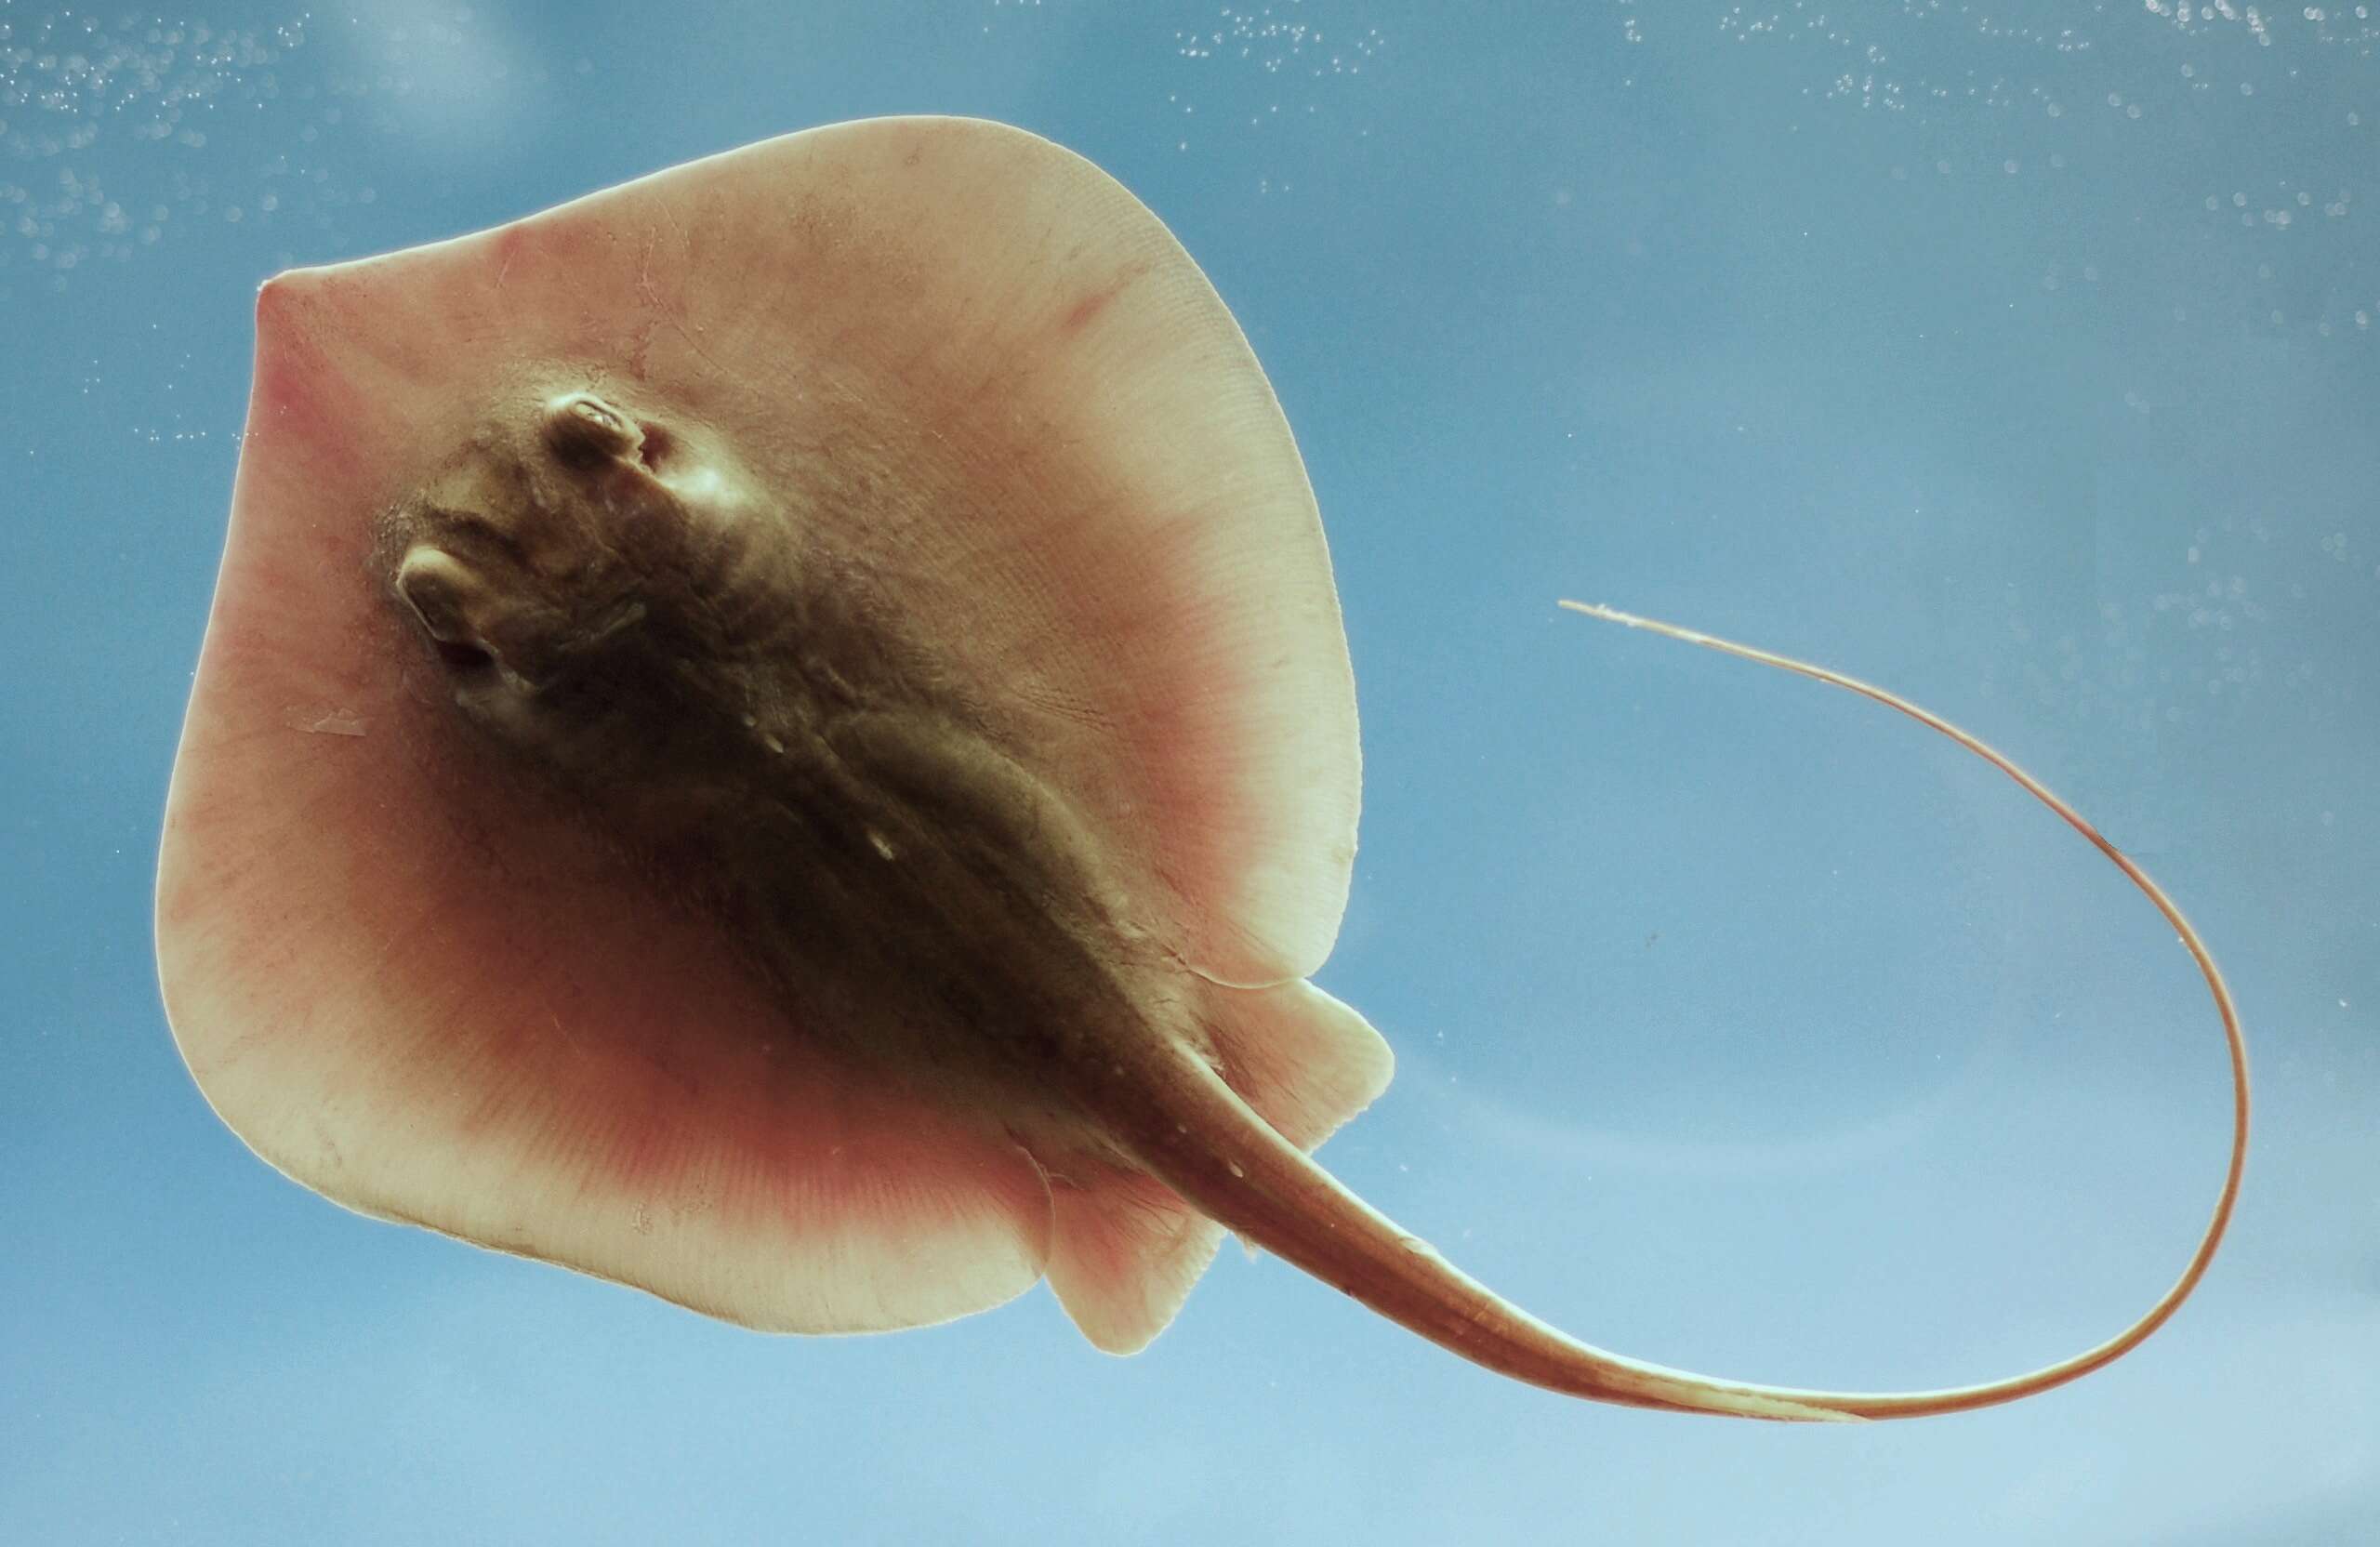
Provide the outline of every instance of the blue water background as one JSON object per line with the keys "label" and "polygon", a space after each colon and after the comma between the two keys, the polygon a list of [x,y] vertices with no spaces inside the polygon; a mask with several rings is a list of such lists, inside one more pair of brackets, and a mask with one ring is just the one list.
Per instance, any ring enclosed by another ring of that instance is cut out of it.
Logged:
{"label": "blue water background", "polygon": [[[2175,5],[1134,3],[463,7],[373,0],[337,11],[87,12],[0,3],[0,1540],[15,1542],[1556,1541],[2281,1544],[2380,1540],[2380,62],[2356,7],[2233,17]],[[1355,1187],[1524,1305],[1609,1348],[1743,1379],[1883,1388],[1983,1380],[2063,1355],[2121,1327],[2179,1269],[2219,1180],[2228,1096],[2214,1016],[2172,935],[2105,863],[1993,773],[1849,696],[1554,611],[1571,594],[1676,618],[1882,680],[2003,745],[2143,858],[2215,943],[2255,1038],[2261,1125],[2235,1236],[2193,1304],[2137,1354],[2069,1391],[1977,1416],[1850,1431],[1728,1424],[1565,1402],[1463,1366],[1276,1262],[1225,1252],[1172,1331],[1130,1361],[1091,1353],[1044,1293],[946,1329],[845,1342],[759,1338],[614,1287],[345,1213],[273,1174],[213,1118],[173,1051],[155,993],[147,913],[162,798],[212,581],[246,393],[254,286],[270,272],[471,231],[683,159],[837,118],[929,110],[1015,121],[1098,160],[1163,215],[1236,310],[1286,403],[1325,510],[1360,687],[1368,785],[1355,901],[1323,983],[1369,1013],[1401,1054],[1395,1088],[1325,1153]]]}

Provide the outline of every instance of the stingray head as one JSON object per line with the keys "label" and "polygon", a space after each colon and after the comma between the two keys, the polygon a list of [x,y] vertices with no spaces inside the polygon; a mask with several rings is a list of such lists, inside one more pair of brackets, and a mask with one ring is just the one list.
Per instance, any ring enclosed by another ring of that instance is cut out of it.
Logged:
{"label": "stingray head", "polygon": [[721,727],[748,717],[747,684],[732,664],[755,654],[767,608],[749,605],[761,584],[747,558],[761,511],[724,457],[694,436],[641,418],[594,392],[564,391],[494,416],[384,520],[377,558],[391,595],[463,716],[498,740],[573,782],[628,773],[663,754],[681,762]]}

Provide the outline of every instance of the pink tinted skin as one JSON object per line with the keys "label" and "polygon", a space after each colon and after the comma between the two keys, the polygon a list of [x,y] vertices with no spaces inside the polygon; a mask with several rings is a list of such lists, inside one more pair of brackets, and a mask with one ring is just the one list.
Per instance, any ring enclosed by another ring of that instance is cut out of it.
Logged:
{"label": "pink tinted skin", "polygon": [[[2148,888],[2198,952],[2230,1038],[2239,1098],[2232,1168],[2213,1223],[2183,1279],[2142,1321],[2099,1348],[2029,1376],[1951,1391],[1889,1395],[1801,1391],[1712,1380],[1623,1358],[1574,1341],[1493,1295],[1352,1195],[1267,1123],[1218,1072],[1210,990],[1141,926],[1065,794],[1031,773],[997,706],[948,690],[923,626],[824,560],[703,428],[573,390],[487,426],[384,521],[374,558],[390,608],[409,628],[462,728],[522,787],[544,791],[610,848],[657,900],[724,936],[791,1025],[824,1028],[811,1052],[867,1074],[979,1130],[1002,1134],[1049,1174],[1089,1166],[1139,1171],[1225,1225],[1467,1359],[1555,1391],[1635,1406],[1789,1420],[1904,1417],[1984,1406],[2046,1389],[2120,1355],[2173,1312],[2212,1257],[2236,1193],[2247,1116],[2244,1053],[2221,977],[2162,894]],[[1720,645],[1869,694],[1956,737],[2057,804],[1998,755],[1910,705],[1821,669]],[[624,1175],[666,1163],[669,1138],[628,1127],[606,1141]],[[753,1058],[740,1046],[707,1049],[704,1063]]]}
{"label": "pink tinted skin", "polygon": [[[572,698],[547,655],[611,662],[609,692],[672,705],[792,668],[818,707],[852,697],[898,721],[919,706],[1059,788],[1133,899],[1125,915],[1165,942],[1170,984],[1207,998],[1220,982],[1276,985],[1215,1014],[1175,1012],[1192,1038],[1212,1019],[1285,1034],[1266,1056],[1218,1050],[1259,1110],[1316,1139],[1378,1091],[1388,1062],[1375,1033],[1297,982],[1326,955],[1342,907],[1357,799],[1353,692],[1320,527],[1287,425],[1227,310],[1152,214],[1083,160],[1025,132],[978,122],[919,118],[826,126],[691,164],[482,233],[275,279],[258,295],[256,377],[221,573],[169,798],[158,887],[159,972],[177,1040],[205,1097],[260,1157],[342,1205],[593,1272],[754,1328],[820,1333],[924,1325],[999,1304],[1044,1276],[1101,1347],[1145,1342],[1173,1311],[1135,1282],[1085,1283],[1055,1222],[1117,1230],[1148,1212],[1097,1164],[1038,1164],[1086,1135],[1061,1096],[1027,1091],[1068,1134],[1028,1156],[994,1101],[944,1088],[990,1077],[899,1015],[905,995],[781,983],[855,928],[822,907],[827,867],[787,909],[758,908],[748,856],[707,846],[739,754],[685,755],[703,723],[745,739],[771,722],[652,717],[649,745],[594,717],[545,720],[536,758],[498,736],[495,715]],[[504,450],[519,474],[550,401],[591,387],[627,416],[633,453],[574,459],[621,497],[597,552],[533,531],[507,534],[534,562],[498,606],[474,569],[373,552],[394,511],[450,474],[449,514],[476,504],[467,449]],[[601,636],[657,600],[616,588],[625,570],[702,584],[703,604],[634,625],[740,641],[699,681],[614,652]],[[572,737],[665,769],[624,817],[598,813],[632,780],[573,788]],[[735,911],[821,919],[775,953]],[[798,585],[732,583],[743,561],[799,562]],[[1186,1289],[1190,1246],[1141,1276]],[[1291,1047],[1286,1087],[1244,1082]],[[915,654],[913,625],[933,643],[924,669],[870,653]]]}

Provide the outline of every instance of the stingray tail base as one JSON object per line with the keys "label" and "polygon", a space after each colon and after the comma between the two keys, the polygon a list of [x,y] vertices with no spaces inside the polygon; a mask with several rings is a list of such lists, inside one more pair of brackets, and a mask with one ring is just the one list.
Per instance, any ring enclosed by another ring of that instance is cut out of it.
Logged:
{"label": "stingray tail base", "polygon": [[1450,1264],[1435,1250],[1373,1209],[1263,1118],[1207,1061],[1175,1040],[1159,1038],[1139,1052],[1152,1061],[1134,1073],[1148,1099],[1133,1105],[1148,1117],[1148,1128],[1129,1137],[1144,1166],[1202,1213],[1409,1329],[1488,1369],[1567,1395],[1626,1406],[1781,1421],[1823,1421],[1860,1417],[1834,1407],[1834,1395],[1721,1382],[1620,1356],[1579,1342],[1514,1306]]}
{"label": "stingray tail base", "polygon": [[1790,1388],[1720,1380],[1628,1358],[1577,1341],[1494,1294],[1356,1197],[1266,1121],[1213,1068],[1177,1043],[1158,1039],[1153,1064],[1140,1070],[1156,1124],[1132,1139],[1148,1167],[1207,1215],[1428,1339],[1485,1368],[1562,1393],[1627,1406],[1787,1421],[1852,1421],[1945,1414],[2001,1404],[2051,1389],[2096,1369],[2137,1345],[2173,1315],[2203,1276],[2229,1222],[2240,1185],[2248,1134],[2249,1091],[2245,1048],[2230,994],[2200,937],[2163,892],[2092,826],[2030,776],[1968,734],[1887,692],[1818,667],[1598,606],[1565,602],[1571,610],[1680,638],[1843,687],[1895,708],[1948,735],[2004,772],[2096,844],[2149,896],[2175,929],[2204,976],[2224,1025],[2236,1095],[2229,1166],[2212,1219],[2180,1278],[2148,1312],[2116,1336],[2068,1359],[2019,1376],[1964,1387],[1902,1393],[1856,1393]]}

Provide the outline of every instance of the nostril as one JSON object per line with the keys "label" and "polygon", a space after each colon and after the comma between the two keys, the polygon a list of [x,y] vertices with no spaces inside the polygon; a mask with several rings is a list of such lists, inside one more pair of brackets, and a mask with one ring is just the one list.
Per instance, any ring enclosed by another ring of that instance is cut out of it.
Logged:
{"label": "nostril", "polygon": [[584,393],[565,396],[548,403],[544,423],[544,436],[549,451],[567,466],[586,468],[608,458],[627,455],[635,445],[638,433],[626,417],[599,398]]}
{"label": "nostril", "polygon": [[456,675],[474,675],[494,669],[497,660],[469,616],[466,595],[476,591],[470,575],[452,556],[434,548],[424,547],[409,551],[400,566],[394,588],[414,615],[446,668]]}
{"label": "nostril", "polygon": [[406,555],[399,569],[395,582],[397,591],[432,636],[443,638],[460,632],[457,600],[459,568],[451,557],[435,549],[416,549]]}

